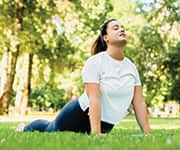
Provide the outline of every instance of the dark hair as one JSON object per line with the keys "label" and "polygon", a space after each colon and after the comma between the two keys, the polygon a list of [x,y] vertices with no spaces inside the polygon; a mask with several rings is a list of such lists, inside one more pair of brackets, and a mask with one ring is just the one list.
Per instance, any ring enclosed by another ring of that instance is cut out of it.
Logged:
{"label": "dark hair", "polygon": [[101,28],[100,33],[100,34],[97,38],[92,45],[91,51],[91,55],[94,55],[100,52],[105,51],[106,51],[107,47],[106,43],[103,38],[103,36],[107,34],[107,30],[106,32],[108,24],[108,23],[112,21],[116,21],[116,19],[109,19],[111,20],[107,20]]}

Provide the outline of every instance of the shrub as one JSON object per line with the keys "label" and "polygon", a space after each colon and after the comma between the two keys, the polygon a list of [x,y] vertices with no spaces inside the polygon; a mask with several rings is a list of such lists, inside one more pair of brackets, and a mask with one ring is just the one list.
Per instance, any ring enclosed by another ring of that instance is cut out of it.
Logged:
{"label": "shrub", "polygon": [[43,87],[37,88],[33,90],[32,91],[30,97],[29,106],[33,108],[35,108],[41,111],[42,110],[46,110],[46,111],[50,108],[52,108],[56,110],[58,110],[64,106],[66,102],[64,98],[64,93],[65,93],[64,89],[59,89],[55,87],[49,86],[45,86]]}

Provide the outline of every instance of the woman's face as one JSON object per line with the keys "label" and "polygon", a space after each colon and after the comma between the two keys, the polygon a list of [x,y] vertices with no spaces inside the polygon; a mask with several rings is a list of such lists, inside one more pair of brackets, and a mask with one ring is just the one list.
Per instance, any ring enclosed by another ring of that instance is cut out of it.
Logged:
{"label": "woman's face", "polygon": [[124,26],[118,21],[112,21],[108,23],[106,31],[108,32],[106,33],[108,34],[104,35],[104,40],[106,41],[107,45],[110,44],[126,44],[127,40],[127,36],[125,32]]}

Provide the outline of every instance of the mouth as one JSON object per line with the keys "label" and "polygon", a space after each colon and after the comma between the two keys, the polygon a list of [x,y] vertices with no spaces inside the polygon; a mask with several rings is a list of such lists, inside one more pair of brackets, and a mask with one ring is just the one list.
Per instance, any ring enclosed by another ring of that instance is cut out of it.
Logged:
{"label": "mouth", "polygon": [[121,33],[120,36],[125,37],[126,37],[126,34],[125,33]]}

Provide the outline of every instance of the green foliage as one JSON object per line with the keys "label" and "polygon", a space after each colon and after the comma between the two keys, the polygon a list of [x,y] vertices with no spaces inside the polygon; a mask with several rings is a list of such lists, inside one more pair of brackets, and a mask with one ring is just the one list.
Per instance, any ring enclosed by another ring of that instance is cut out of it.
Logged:
{"label": "green foliage", "polygon": [[[179,67],[179,49],[178,36],[179,32],[178,28],[179,14],[178,0],[155,1],[129,0],[103,0],[99,1],[95,0],[71,0],[67,1],[39,0],[18,1],[14,0],[0,0],[0,58],[3,53],[3,49],[8,48],[11,52],[15,46],[20,45],[20,54],[18,61],[17,70],[14,85],[14,90],[16,90],[21,79],[21,69],[24,63],[20,58],[24,53],[32,53],[34,56],[33,60],[31,84],[32,82],[32,92],[30,105],[42,109],[50,107],[57,109],[62,106],[64,102],[62,99],[62,105],[58,102],[58,96],[60,99],[69,98],[80,95],[83,91],[83,87],[81,77],[81,70],[85,60],[90,56],[90,49],[93,42],[99,33],[99,30],[104,21],[110,18],[118,18],[124,25],[128,35],[128,43],[126,47],[125,54],[136,64],[139,71],[143,85],[145,98],[146,98],[148,105],[157,104],[166,100],[180,100],[179,93],[180,86]],[[58,16],[61,20],[63,31],[62,35],[57,34],[55,26],[51,20],[54,15]],[[22,22],[17,27],[17,18]],[[43,87],[47,84],[52,86]],[[57,91],[60,89],[64,89],[64,91]],[[53,97],[53,91],[56,96]],[[40,97],[38,99],[38,93]]]}
{"label": "green foliage", "polygon": [[139,39],[140,37],[140,39],[143,43],[144,49],[148,51],[146,52],[149,52],[149,54],[152,50],[153,49],[157,51],[160,50],[164,49],[163,45],[163,41],[160,35],[157,30],[157,27],[149,26],[144,26],[141,31],[140,35]]}
{"label": "green foliage", "polygon": [[179,72],[179,63],[178,40],[178,36],[179,32],[177,22],[179,18],[177,14],[178,10],[177,9],[177,0],[169,0],[167,1],[152,1],[152,3],[139,1],[137,6],[142,14],[146,17],[147,22],[141,29],[139,33],[139,56],[136,57],[136,61],[138,65],[143,83],[144,87],[145,96],[149,105],[153,104],[161,104],[165,101],[170,100],[174,100],[179,101],[179,81],[180,77]]}
{"label": "green foliage", "polygon": [[100,26],[104,23],[109,12],[112,11],[113,8],[110,0],[106,0],[98,1],[95,0],[83,1],[84,0],[80,1],[79,0],[75,1],[73,0],[72,2],[75,6],[76,10],[80,11],[79,12],[80,17],[85,18],[83,21],[86,26],[90,27],[91,30],[95,32],[99,30]]}
{"label": "green foliage", "polygon": [[[142,28],[139,37],[141,42],[140,47],[141,45],[141,50],[138,57],[136,57],[138,64],[138,66],[142,81],[144,85],[144,88],[146,99],[149,105],[155,102],[156,100],[156,103],[161,102],[163,101],[165,96],[167,96],[168,92],[168,76],[165,75],[167,71],[163,65],[164,57],[166,57],[165,50],[166,50],[163,44],[163,40],[157,30],[156,27],[150,25]],[[151,100],[155,99],[154,100],[154,101]]]}
{"label": "green foliage", "polygon": [[180,50],[179,52],[180,48],[180,42],[178,42],[176,46],[171,48],[169,55],[169,59],[168,60],[164,62],[166,67],[168,67],[168,72],[171,76],[172,80],[171,83],[172,81],[171,91],[169,97],[169,99],[176,100],[180,103],[180,93],[179,95],[180,91]]}
{"label": "green foliage", "polygon": [[32,106],[30,107],[35,108],[41,111],[42,110],[48,110],[48,108],[51,108],[57,111],[58,110],[64,106],[66,102],[66,100],[64,98],[64,91],[63,89],[59,89],[55,87],[47,86],[43,86],[45,87],[40,87],[36,89],[33,89],[33,90],[30,97],[29,106]]}

